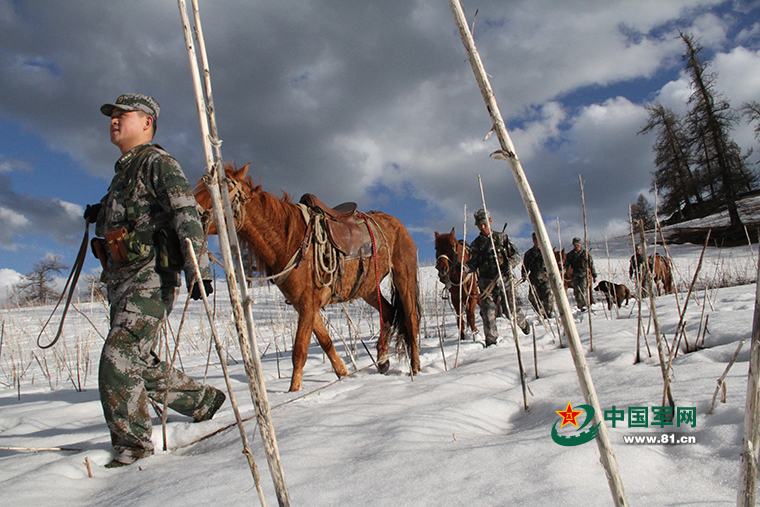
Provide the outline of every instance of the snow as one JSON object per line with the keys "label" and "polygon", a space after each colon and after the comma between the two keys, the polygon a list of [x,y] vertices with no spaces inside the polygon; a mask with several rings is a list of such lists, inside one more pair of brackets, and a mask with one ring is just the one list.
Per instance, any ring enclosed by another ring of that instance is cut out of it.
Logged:
{"label": "snow", "polygon": [[[595,442],[565,448],[552,441],[551,431],[560,410],[584,403],[570,350],[541,325],[526,303],[522,306],[535,324],[538,375],[536,379],[532,336],[519,335],[529,390],[529,411],[524,410],[514,343],[506,320],[499,319],[500,343],[485,350],[482,333],[458,346],[449,301],[442,301],[434,267],[426,266],[419,271],[425,313],[421,326],[421,372],[411,379],[406,359],[394,357],[388,375],[378,375],[360,342],[356,347],[358,372],[338,381],[314,341],[304,372],[304,390],[288,393],[291,368],[289,343],[296,326],[295,314],[273,286],[254,288],[257,340],[281,459],[292,506],[611,505],[610,491]],[[97,393],[97,365],[102,337],[107,331],[107,311],[101,303],[80,303],[69,315],[63,340],[53,349],[41,351],[34,342],[52,307],[5,309],[0,315],[3,328],[0,368],[0,505],[118,506],[259,505],[236,426],[195,444],[191,442],[235,422],[229,401],[212,421],[197,423],[171,412],[166,432],[170,450],[164,452],[160,418],[154,417],[155,455],[118,470],[102,467],[113,456]],[[685,318],[688,341],[693,344],[707,317],[709,323],[703,349],[685,354],[683,342],[674,363],[673,393],[677,407],[696,407],[696,426],[629,428],[626,423],[606,424],[630,505],[736,505],[751,331],[754,310],[757,249],[746,247],[708,249]],[[661,406],[663,382],[646,301],[641,305],[651,356],[642,342],[640,363],[636,364],[637,306],[633,300],[616,315],[597,302],[591,314],[594,350],[589,352],[588,314],[574,314],[602,410]],[[222,389],[226,386],[215,354],[207,368],[209,328],[201,303],[191,302],[181,337],[181,364],[191,375]],[[244,418],[255,415],[221,279],[218,284],[216,325],[228,350],[234,393]],[[593,242],[591,251],[601,278],[626,283],[632,244],[628,237]],[[677,270],[678,302],[683,305],[703,248],[693,245],[670,246]],[[268,505],[278,504],[257,425],[254,418],[245,424]],[[354,336],[340,304],[327,310],[335,344],[350,371],[354,371],[340,336],[353,348]],[[363,302],[345,305],[373,354],[378,317]],[[674,294],[656,298],[660,328],[670,344],[680,319]],[[664,433],[696,437],[694,445],[625,445],[624,436]],[[718,380],[742,340],[748,340],[726,378],[727,402],[717,401],[713,415],[707,415]],[[185,297],[183,293],[171,319],[171,330],[177,332]],[[717,283],[744,281],[747,285],[717,288]],[[439,330],[444,335],[445,365],[441,353]],[[574,428],[566,425],[561,434],[572,435]],[[55,447],[75,450],[28,450]]]}

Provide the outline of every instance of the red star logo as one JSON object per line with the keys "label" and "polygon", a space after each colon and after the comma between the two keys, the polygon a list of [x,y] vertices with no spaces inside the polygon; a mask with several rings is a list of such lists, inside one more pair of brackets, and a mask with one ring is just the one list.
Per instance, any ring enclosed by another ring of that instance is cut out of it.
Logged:
{"label": "red star logo", "polygon": [[583,411],[574,411],[569,401],[567,407],[564,411],[554,411],[562,417],[562,423],[560,428],[564,427],[567,423],[573,424],[577,429],[578,425],[576,419]]}

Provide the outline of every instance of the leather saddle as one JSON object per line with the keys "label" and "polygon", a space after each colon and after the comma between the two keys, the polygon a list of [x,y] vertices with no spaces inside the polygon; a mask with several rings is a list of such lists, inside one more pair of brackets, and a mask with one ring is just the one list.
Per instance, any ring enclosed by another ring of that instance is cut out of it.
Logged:
{"label": "leather saddle", "polygon": [[323,217],[323,223],[331,244],[348,258],[371,255],[371,239],[368,229],[369,225],[357,210],[357,205],[353,201],[340,204],[334,208],[327,206],[318,198],[312,194],[307,193],[302,196],[299,202]]}

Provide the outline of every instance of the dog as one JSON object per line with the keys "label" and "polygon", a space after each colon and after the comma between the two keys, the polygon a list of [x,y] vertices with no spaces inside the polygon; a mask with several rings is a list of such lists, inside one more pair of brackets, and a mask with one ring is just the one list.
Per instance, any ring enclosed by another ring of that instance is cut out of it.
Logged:
{"label": "dog", "polygon": [[627,286],[613,283],[608,281],[600,281],[594,290],[604,293],[608,306],[608,310],[611,310],[612,303],[614,299],[619,309],[622,305],[624,300],[626,305],[628,305],[628,301],[631,297],[631,292]]}

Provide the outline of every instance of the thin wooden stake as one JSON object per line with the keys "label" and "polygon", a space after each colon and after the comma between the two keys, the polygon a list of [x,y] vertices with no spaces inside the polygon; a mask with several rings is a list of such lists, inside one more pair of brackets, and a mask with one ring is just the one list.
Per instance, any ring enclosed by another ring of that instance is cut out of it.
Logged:
{"label": "thin wooden stake", "polygon": [[[510,311],[510,323],[517,356],[519,372],[525,411],[529,410],[529,404],[527,395],[526,380],[526,376],[522,360],[519,338],[517,330],[517,321],[514,288],[514,278],[509,258],[507,264],[510,271],[511,296],[511,301],[505,301]],[[503,296],[507,300],[507,293],[504,279],[495,245],[489,218],[488,225],[489,237],[498,273],[498,279],[501,286]],[[486,217],[491,217],[487,209],[481,177],[478,174],[478,178],[482,200],[483,209]],[[501,304],[496,300],[497,305]]]}
{"label": "thin wooden stake", "polygon": [[589,280],[590,252],[589,253],[590,248],[588,242],[585,194],[583,185],[583,181],[579,173],[579,178],[582,200],[583,217],[584,227],[584,243],[586,254],[586,273],[585,273],[587,281],[586,286],[586,294],[585,294],[588,317],[589,333],[589,351],[593,352],[594,348],[593,341],[593,329],[591,316],[592,312],[591,306],[592,302],[591,295],[591,290],[592,280]]}
{"label": "thin wooden stake", "polygon": [[[209,116],[214,117],[213,102],[210,97],[210,72],[207,65],[203,65],[206,78],[206,96],[212,108],[207,108],[201,83],[195,49],[192,38],[185,0],[177,0],[180,12],[196,98],[208,174],[203,178],[211,198],[231,303],[252,400],[255,408],[273,482],[280,507],[289,507],[290,501],[276,439],[255,337],[251,307],[251,299],[248,295],[239,247],[235,253],[237,263],[233,262],[233,246],[238,246],[227,185],[219,185],[223,172],[221,157],[215,165],[212,143],[219,154],[221,142],[215,132],[213,138],[209,129]],[[205,62],[205,50],[198,12],[197,0],[193,0],[197,36]],[[210,120],[213,126],[216,120]]]}
{"label": "thin wooden stake", "polygon": [[548,271],[551,284],[569,343],[584,399],[595,411],[593,424],[600,424],[596,440],[599,448],[601,461],[605,471],[615,506],[627,506],[628,502],[620,475],[616,459],[602,415],[602,411],[585,358],[566,294],[563,289],[563,281],[553,255],[553,250],[539,209],[505,126],[484,68],[476,48],[459,0],[448,0],[471,65],[493,123],[501,148],[493,155],[508,160],[513,175],[531,220]]}
{"label": "thin wooden stake", "polygon": [[664,336],[660,331],[659,322],[652,284],[652,275],[649,270],[648,262],[646,262],[647,256],[647,248],[643,220],[638,220],[640,240],[642,247],[642,252],[645,260],[644,265],[644,278],[647,284],[647,289],[650,301],[650,316],[654,324],[658,354],[662,374],[664,383],[664,388],[662,405],[664,407],[667,399],[671,407],[675,407],[675,403],[672,395],[672,391],[668,379],[669,379],[664,347],[666,346]]}
{"label": "thin wooden stake", "polygon": [[[209,322],[211,335],[218,355],[224,376],[230,402],[233,409],[240,433],[243,449],[242,453],[246,456],[254,481],[262,507],[266,506],[265,500],[261,486],[258,468],[254,460],[243,424],[234,393],[228,370],[228,366],[224,356],[223,349],[219,340],[212,311],[204,287],[201,285],[200,291]],[[199,265],[193,249],[191,240],[186,238],[188,248],[195,270],[195,274],[200,281],[201,274]]]}
{"label": "thin wooden stake", "polygon": [[760,444],[760,426],[758,422],[760,402],[760,249],[758,255],[758,276],[756,284],[756,298],[751,341],[750,358],[745,409],[744,430],[742,447],[740,477],[737,498],[737,507],[754,507],[756,502],[757,484],[757,472],[758,452]]}

